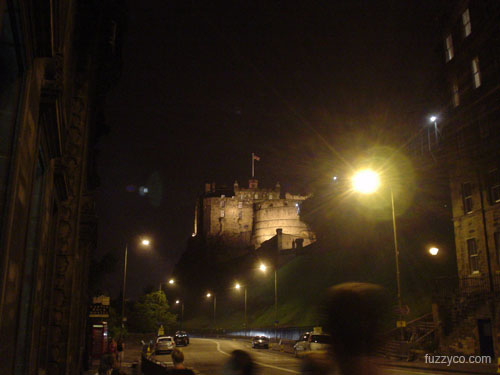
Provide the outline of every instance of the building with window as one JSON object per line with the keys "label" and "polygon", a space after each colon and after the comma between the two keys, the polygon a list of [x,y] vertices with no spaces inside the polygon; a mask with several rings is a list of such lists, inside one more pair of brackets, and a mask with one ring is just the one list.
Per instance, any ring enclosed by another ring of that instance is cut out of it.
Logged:
{"label": "building with window", "polygon": [[[499,300],[494,304],[488,302],[500,295],[500,251],[499,247],[500,229],[500,26],[500,2],[493,0],[463,0],[446,3],[448,8],[442,18],[443,31],[442,36],[443,43],[444,101],[441,117],[442,135],[442,152],[449,174],[459,282],[452,285],[453,291],[440,300],[442,319],[447,325],[445,331],[451,337],[443,341],[450,352],[491,354],[499,348],[497,337],[499,318]],[[441,291],[442,298],[446,293],[444,287]]]}
{"label": "building with window", "polygon": [[103,96],[119,72],[119,41],[122,4],[118,1],[58,1],[29,1],[8,0],[0,5],[0,335],[0,374],[28,374],[61,375],[83,373],[88,299],[87,290],[89,255],[95,246],[96,236],[93,192],[96,187],[96,177],[93,158],[96,139],[102,126],[100,121]]}
{"label": "building with window", "polygon": [[281,229],[281,233],[286,237],[289,248],[293,248],[298,244],[306,246],[315,241],[315,235],[306,224],[300,220],[300,205],[308,196],[296,195],[286,193],[282,195],[279,183],[273,189],[259,188],[257,179],[250,179],[248,188],[240,187],[236,181],[231,189],[223,187],[216,188],[215,183],[206,184],[204,193],[199,199],[195,209],[194,231],[193,236],[201,235],[205,238],[216,237],[220,238],[228,244],[240,248],[252,247],[257,248],[264,242],[276,236],[277,229]]}

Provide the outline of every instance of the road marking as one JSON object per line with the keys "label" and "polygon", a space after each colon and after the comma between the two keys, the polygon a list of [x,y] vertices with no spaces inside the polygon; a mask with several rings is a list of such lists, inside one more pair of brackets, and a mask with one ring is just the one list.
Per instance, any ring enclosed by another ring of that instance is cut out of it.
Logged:
{"label": "road marking", "polygon": [[402,368],[398,369],[393,369],[385,367],[384,368],[383,366],[384,370],[396,372],[399,371],[405,373],[415,374],[420,375],[430,375],[435,374],[437,373],[425,372],[419,372],[407,370]]}
{"label": "road marking", "polygon": [[[256,362],[255,360],[255,363],[261,366],[267,367],[279,370],[296,374],[300,374],[300,372],[298,371],[288,369],[263,363],[261,362]],[[225,355],[230,356],[230,354],[224,351],[220,348],[220,343],[217,341],[209,339],[201,339],[204,340],[211,341],[217,345],[217,351]]]}

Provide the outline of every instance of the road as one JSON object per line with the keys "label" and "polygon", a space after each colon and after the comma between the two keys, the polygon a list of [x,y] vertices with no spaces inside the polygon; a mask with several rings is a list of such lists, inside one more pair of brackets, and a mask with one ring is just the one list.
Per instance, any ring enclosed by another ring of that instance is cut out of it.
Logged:
{"label": "road", "polygon": [[[232,350],[240,349],[248,351],[258,366],[258,375],[287,375],[300,374],[301,360],[289,354],[277,352],[265,349],[252,349],[250,343],[242,341],[233,340],[207,339],[192,338],[189,346],[180,348],[184,353],[186,366],[204,375],[221,374],[223,365],[227,361],[229,354]],[[439,375],[446,374],[450,375],[450,372],[429,371],[417,369],[404,369],[383,367],[385,368],[380,368],[380,374],[391,375]],[[154,358],[172,367],[170,355],[158,355]]]}

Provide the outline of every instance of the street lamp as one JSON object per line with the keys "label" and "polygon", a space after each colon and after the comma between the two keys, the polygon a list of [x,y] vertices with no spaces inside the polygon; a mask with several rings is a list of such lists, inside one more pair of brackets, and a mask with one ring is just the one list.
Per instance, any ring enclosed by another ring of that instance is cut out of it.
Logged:
{"label": "street lamp", "polygon": [[[277,304],[278,300],[277,291],[277,270],[275,265],[274,267],[274,300],[275,320],[275,337],[277,340],[277,335],[278,315]],[[267,270],[268,266],[267,266],[263,263],[261,263],[259,267],[260,271],[264,272],[264,274]]]}
{"label": "street lamp", "polygon": [[214,327],[216,330],[216,295],[214,292],[213,294],[209,292],[206,295],[207,298],[211,298],[213,295],[213,311]]}
{"label": "street lamp", "polygon": [[[352,178],[353,190],[365,194],[370,194],[376,192],[380,185],[380,178],[378,173],[370,169],[364,169],[355,173]],[[402,309],[401,292],[400,277],[399,254],[397,239],[396,219],[395,214],[394,196],[392,186],[390,186],[390,191],[392,214],[393,234],[396,266],[397,286],[397,294],[399,313],[399,325],[401,325],[401,339],[403,340],[404,336],[402,324]]]}
{"label": "street lamp", "polygon": [[429,252],[432,256],[436,256],[439,252],[439,249],[436,247],[430,247],[428,251],[429,251]]}
{"label": "street lamp", "polygon": [[[437,146],[438,140],[438,132],[437,123],[438,117],[435,115],[431,115],[429,118],[430,124],[431,122],[434,126],[435,138],[435,142]],[[430,148],[430,144],[429,142],[429,146]],[[427,140],[430,141],[430,139]],[[428,133],[429,135],[429,132]]]}
{"label": "street lamp", "polygon": [[[246,285],[243,286],[244,290],[244,327],[246,330],[247,326],[247,289]],[[236,283],[234,288],[237,290],[241,289],[242,286],[238,283]]]}
{"label": "street lamp", "polygon": [[[125,302],[126,280],[127,269],[128,251],[128,242],[126,242],[125,250],[124,255],[124,266],[123,279],[122,300],[122,327],[124,327],[125,313]],[[149,238],[143,238],[140,242],[140,244],[144,247],[149,247],[151,242]]]}
{"label": "street lamp", "polygon": [[167,282],[171,285],[174,285],[175,284],[175,280],[173,279],[171,279]]}
{"label": "street lamp", "polygon": [[178,299],[175,302],[176,305],[181,305],[181,323],[180,328],[182,331],[183,323],[184,306],[184,301],[182,301]]}

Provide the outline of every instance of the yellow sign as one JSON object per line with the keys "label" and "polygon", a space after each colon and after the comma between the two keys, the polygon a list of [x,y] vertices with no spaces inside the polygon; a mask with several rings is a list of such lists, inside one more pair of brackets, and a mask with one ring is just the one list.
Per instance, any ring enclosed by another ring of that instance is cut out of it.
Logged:
{"label": "yellow sign", "polygon": [[401,328],[406,327],[406,321],[397,321],[397,328]]}
{"label": "yellow sign", "polygon": [[161,336],[165,334],[163,325],[161,325],[158,331],[158,336]]}

